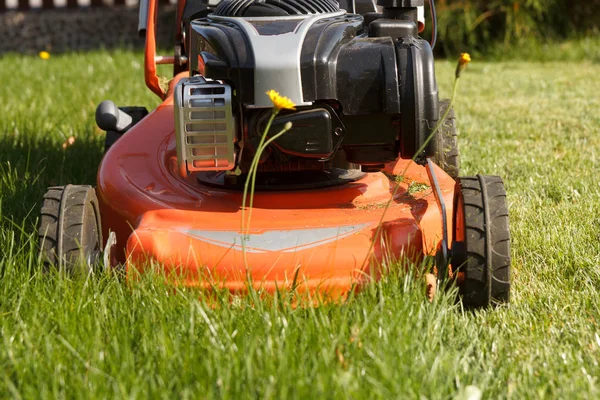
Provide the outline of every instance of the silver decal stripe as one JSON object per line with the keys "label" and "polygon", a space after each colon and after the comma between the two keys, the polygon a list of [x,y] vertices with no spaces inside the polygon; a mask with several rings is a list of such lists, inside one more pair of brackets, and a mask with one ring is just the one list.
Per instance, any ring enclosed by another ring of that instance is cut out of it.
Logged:
{"label": "silver decal stripe", "polygon": [[[297,105],[311,105],[311,102],[304,102],[302,87],[300,62],[302,46],[306,35],[311,26],[319,20],[344,15],[346,11],[342,10],[334,13],[327,13],[308,16],[302,20],[293,32],[286,33],[279,35],[260,35],[250,21],[262,21],[261,17],[251,18],[239,18],[211,15],[210,19],[218,21],[226,21],[237,25],[247,34],[252,46],[255,62],[254,105],[247,106],[272,108],[270,100],[265,93],[272,89],[289,98]],[[291,19],[284,17],[280,19]]]}
{"label": "silver decal stripe", "polygon": [[[246,249],[249,253],[282,252],[293,252],[305,250],[324,245],[345,238],[361,231],[370,226],[372,224],[366,223],[357,225],[336,227],[307,229],[281,230],[272,230],[257,234],[247,234]],[[180,229],[179,231],[195,239],[214,245],[229,249],[230,248],[238,251],[242,251],[242,235],[237,231],[219,231],[184,229]]]}

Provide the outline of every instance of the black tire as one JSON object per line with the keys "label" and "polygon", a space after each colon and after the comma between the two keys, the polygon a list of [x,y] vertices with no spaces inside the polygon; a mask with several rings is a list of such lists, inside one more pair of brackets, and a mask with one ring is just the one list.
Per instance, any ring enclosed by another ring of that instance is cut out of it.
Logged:
{"label": "black tire", "polygon": [[94,189],[90,186],[67,185],[63,187],[52,187],[46,192],[41,210],[41,216],[39,230],[39,250],[40,256],[47,268],[52,266],[63,268],[68,272],[73,273],[86,266],[88,271],[96,265],[100,259],[103,244],[99,206]]}
{"label": "black tire", "polygon": [[[456,119],[454,109],[451,108],[446,118],[433,139],[432,138],[434,153],[432,160],[454,179],[458,178],[460,171],[460,158],[457,139]],[[440,113],[440,118],[443,116],[450,105],[450,99],[445,99],[439,101]]]}
{"label": "black tire", "polygon": [[510,236],[508,210],[506,202],[506,193],[502,180],[498,177],[477,175],[476,177],[462,177],[457,180],[454,204],[454,232],[451,261],[454,275],[457,279],[461,298],[464,305],[469,308],[481,308],[510,301]]}

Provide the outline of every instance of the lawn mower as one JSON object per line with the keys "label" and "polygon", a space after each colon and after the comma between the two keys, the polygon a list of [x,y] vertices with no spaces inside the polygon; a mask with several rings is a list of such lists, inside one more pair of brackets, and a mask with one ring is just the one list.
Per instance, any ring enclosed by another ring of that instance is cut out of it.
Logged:
{"label": "lawn mower", "polygon": [[[110,101],[101,102],[96,113],[97,126],[106,131],[106,153],[98,169],[97,186],[68,185],[50,188],[44,197],[39,231],[41,256],[46,264],[68,269],[123,268],[128,277],[157,265],[167,274],[181,278],[180,284],[207,289],[218,287],[242,293],[252,285],[270,291],[292,288],[339,298],[381,276],[383,265],[402,258],[434,259],[438,281],[453,279],[466,306],[481,307],[509,301],[510,240],[505,190],[501,178],[489,176],[458,177],[459,162],[454,115],[447,100],[439,100],[431,43],[418,36],[424,25],[424,0],[203,0],[182,0],[178,2],[174,53],[170,56],[158,56],[155,43],[157,0],[141,0],[139,31],[145,35],[145,84],[163,100],[152,113],[141,107],[118,107]],[[247,232],[241,230],[242,190],[274,105],[265,93],[274,89],[297,105],[294,110],[281,110],[267,131],[270,138],[291,122],[292,130],[274,140],[260,156],[257,168],[253,213]],[[173,64],[174,74],[168,83],[158,79],[156,64]],[[429,4],[435,25],[435,8],[432,0]],[[433,130],[445,114],[440,129]]]}

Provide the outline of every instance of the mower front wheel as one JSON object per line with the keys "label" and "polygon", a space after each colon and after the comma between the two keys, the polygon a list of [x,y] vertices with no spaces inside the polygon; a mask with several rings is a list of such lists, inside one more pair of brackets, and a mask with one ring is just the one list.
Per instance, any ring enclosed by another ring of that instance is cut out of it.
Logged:
{"label": "mower front wheel", "polygon": [[65,269],[69,273],[77,272],[81,268],[90,270],[100,263],[103,243],[99,205],[94,189],[90,186],[67,185],[59,187],[50,187],[44,196],[39,229],[39,250],[40,256],[46,267],[54,266]]}
{"label": "mower front wheel", "polygon": [[506,193],[502,180],[498,177],[476,175],[476,177],[458,177],[455,189],[454,212],[454,231],[451,255],[453,275],[456,279],[463,304],[469,308],[482,308],[497,304],[510,302],[510,237],[508,211],[506,200]]}

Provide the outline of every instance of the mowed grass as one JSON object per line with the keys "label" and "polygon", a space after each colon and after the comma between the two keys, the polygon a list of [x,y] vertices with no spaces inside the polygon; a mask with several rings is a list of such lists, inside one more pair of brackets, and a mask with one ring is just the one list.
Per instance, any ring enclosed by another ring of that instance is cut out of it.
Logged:
{"label": "mowed grass", "polygon": [[[466,398],[481,391],[483,398],[597,398],[600,394],[600,205],[600,65],[587,62],[571,63],[473,62],[462,79],[457,106],[464,176],[480,173],[501,175],[505,179],[511,216],[513,268],[513,295],[510,307],[467,313],[454,303],[454,293],[439,296],[432,305],[425,300],[422,280],[399,266],[391,266],[390,274],[346,303],[315,308],[292,308],[280,299],[257,300],[252,297],[206,301],[200,292],[168,289],[157,276],[149,276],[130,286],[108,273],[86,279],[40,274],[36,251],[36,220],[42,195],[49,184],[94,184],[96,168],[102,156],[102,136],[94,126],[94,106],[107,97],[122,105],[157,105],[156,99],[144,88],[140,54],[127,52],[99,53],[56,56],[47,61],[31,57],[10,56],[0,59],[0,398],[338,398]],[[454,61],[437,64],[441,91],[448,96],[454,70]],[[61,144],[71,135],[76,143],[64,150]]]}

